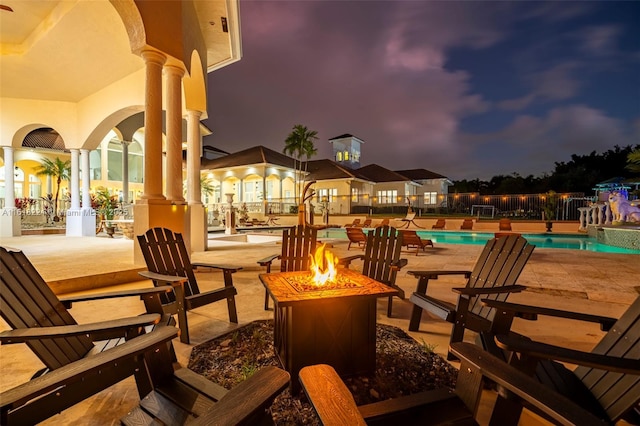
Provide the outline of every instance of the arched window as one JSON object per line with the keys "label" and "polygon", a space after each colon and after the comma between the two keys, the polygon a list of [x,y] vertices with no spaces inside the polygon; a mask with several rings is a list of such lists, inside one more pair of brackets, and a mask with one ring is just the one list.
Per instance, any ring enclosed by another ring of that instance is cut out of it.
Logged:
{"label": "arched window", "polygon": [[344,161],[349,161],[349,153],[348,151],[344,151]]}
{"label": "arched window", "polygon": [[342,162],[342,152],[337,152],[336,157],[336,161],[340,162],[341,160]]}

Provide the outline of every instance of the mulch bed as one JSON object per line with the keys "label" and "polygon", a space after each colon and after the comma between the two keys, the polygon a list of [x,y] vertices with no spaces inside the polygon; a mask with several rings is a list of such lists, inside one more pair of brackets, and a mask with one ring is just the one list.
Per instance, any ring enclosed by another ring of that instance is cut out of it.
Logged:
{"label": "mulch bed", "polygon": [[[432,353],[426,344],[420,344],[399,328],[378,323],[376,337],[376,369],[375,374],[346,378],[345,383],[352,393],[357,404],[360,405],[427,390],[446,387],[453,388],[458,371],[439,355]],[[262,320],[253,322],[232,332],[197,346],[192,351],[188,368],[229,389],[249,377],[261,367],[270,365],[280,366],[273,348],[273,320]],[[292,396],[287,388],[271,405],[271,414],[276,425],[320,425],[319,419],[303,395]]]}

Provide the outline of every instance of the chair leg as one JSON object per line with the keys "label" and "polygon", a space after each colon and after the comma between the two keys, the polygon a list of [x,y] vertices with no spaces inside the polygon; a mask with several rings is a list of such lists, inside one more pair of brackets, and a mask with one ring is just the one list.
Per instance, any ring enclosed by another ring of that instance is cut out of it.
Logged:
{"label": "chair leg", "polygon": [[178,325],[180,329],[180,340],[182,343],[189,344],[190,342],[186,309],[185,304],[185,300],[184,289],[183,285],[179,285],[174,288],[174,290],[176,301],[176,305],[178,321]]}
{"label": "chair leg", "polygon": [[268,293],[265,289],[264,309],[265,310],[269,310],[269,300],[270,298]]}
{"label": "chair leg", "polygon": [[418,331],[419,329],[419,325],[420,323],[423,310],[422,308],[414,304],[411,317],[409,325],[409,331]]}
{"label": "chair leg", "polygon": [[387,317],[391,317],[392,315],[392,308],[393,296],[389,296],[388,301],[387,313]]}
{"label": "chair leg", "polygon": [[235,296],[232,296],[227,298],[227,302],[229,314],[229,321],[233,323],[238,323],[237,312],[235,301]]}

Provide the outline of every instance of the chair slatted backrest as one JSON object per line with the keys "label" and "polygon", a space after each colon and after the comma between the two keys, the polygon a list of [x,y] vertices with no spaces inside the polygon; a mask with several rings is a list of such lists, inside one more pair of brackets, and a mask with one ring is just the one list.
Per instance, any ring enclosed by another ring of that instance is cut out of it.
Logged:
{"label": "chair slatted backrest", "polygon": [[[187,250],[181,233],[175,233],[169,229],[156,227],[148,230],[145,234],[137,236],[147,267],[150,272],[173,276],[180,276],[185,277],[189,280],[184,286],[184,292],[186,297],[201,293],[200,292]],[[161,295],[162,302],[166,304],[175,301],[175,296],[173,292]]]}
{"label": "chair slatted backrest", "polygon": [[511,223],[510,219],[506,218],[503,218],[499,220],[499,230],[502,231],[511,231],[512,229]]}
{"label": "chair slatted backrest", "polygon": [[465,230],[469,230],[473,229],[473,220],[471,219],[464,219],[462,224],[461,225],[460,229]]}
{"label": "chair slatted backrest", "polygon": [[317,235],[317,229],[312,227],[302,225],[298,225],[283,231],[281,259],[281,272],[298,271],[310,270],[310,256],[315,252]]}
{"label": "chair slatted backrest", "polygon": [[402,247],[402,236],[395,228],[387,226],[382,226],[368,231],[367,240],[365,247],[365,251],[362,274],[385,284],[395,284],[397,269],[391,267],[393,264],[399,261]]}
{"label": "chair slatted backrest", "polygon": [[[22,251],[0,247],[0,293],[1,297],[0,312],[4,320],[14,329],[37,327],[76,325],[77,323],[49,287],[35,268]],[[93,347],[91,340],[85,336],[36,340],[28,343],[29,348],[34,352],[47,368],[53,370],[83,358]]]}
{"label": "chair slatted backrest", "polygon": [[[633,407],[637,405],[640,400],[640,376],[595,369],[584,366],[578,366],[573,373],[582,381],[600,403],[610,418],[614,423]],[[596,346],[591,353],[640,360],[640,297],[638,297]]]}
{"label": "chair slatted backrest", "polygon": [[437,219],[436,224],[435,223],[432,227],[432,229],[444,229],[445,225],[446,224],[445,219]]}
{"label": "chair slatted backrest", "polygon": [[[490,288],[511,285],[515,284],[535,247],[527,242],[525,238],[515,234],[504,237],[489,240],[478,259],[466,287],[479,288]],[[482,305],[481,299],[488,299],[505,301],[509,293],[499,293],[501,294],[473,296],[469,303],[469,310],[475,314],[492,321],[495,311],[491,308]]]}
{"label": "chair slatted backrest", "polygon": [[420,246],[424,243],[418,235],[416,231],[412,230],[400,230],[401,235],[402,233],[403,244],[406,245],[415,245]]}

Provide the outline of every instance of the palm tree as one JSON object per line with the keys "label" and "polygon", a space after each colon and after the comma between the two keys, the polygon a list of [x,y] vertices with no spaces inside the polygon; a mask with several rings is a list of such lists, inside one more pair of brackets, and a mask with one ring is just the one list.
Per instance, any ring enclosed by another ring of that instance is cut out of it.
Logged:
{"label": "palm tree", "polygon": [[[305,156],[307,160],[317,153],[317,150],[314,145],[314,140],[318,140],[317,131],[310,130],[305,126],[299,124],[293,126],[292,132],[287,137],[285,140],[285,146],[283,153],[294,156],[294,168],[296,172],[294,191],[295,198],[297,198],[298,184],[298,176],[303,175],[302,183],[304,183],[305,178],[303,174],[301,157]],[[306,161],[305,163],[305,175],[307,170]],[[299,201],[302,203],[303,199]]]}
{"label": "palm tree", "polygon": [[62,161],[58,156],[53,160],[46,158],[42,158],[42,164],[35,168],[36,175],[41,176],[50,176],[56,179],[56,188],[54,200],[54,221],[59,220],[58,213],[58,202],[60,186],[62,180],[70,180],[70,160]]}
{"label": "palm tree", "polygon": [[632,172],[636,173],[640,173],[640,148],[638,148],[628,154],[627,159],[627,164],[626,168]]}

